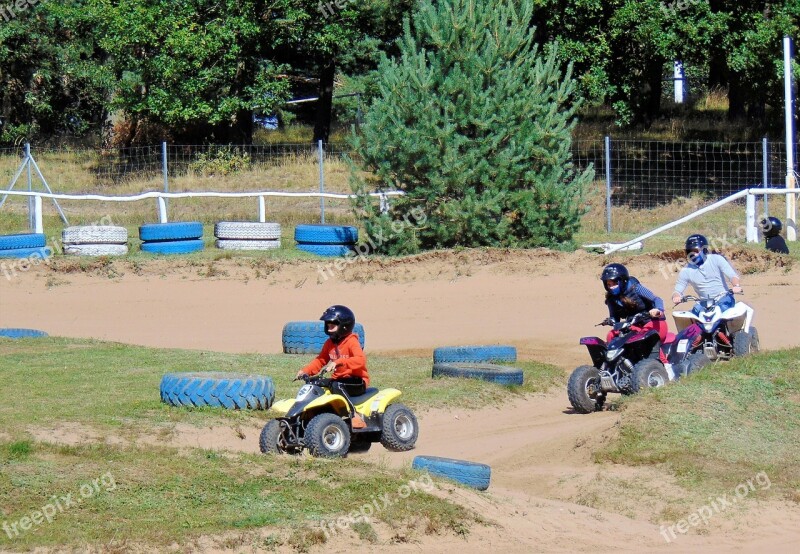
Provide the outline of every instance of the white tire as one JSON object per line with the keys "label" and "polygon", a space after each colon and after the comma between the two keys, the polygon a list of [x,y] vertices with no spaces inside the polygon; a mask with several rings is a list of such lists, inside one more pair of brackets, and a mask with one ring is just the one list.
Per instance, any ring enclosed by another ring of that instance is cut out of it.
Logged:
{"label": "white tire", "polygon": [[79,245],[83,244],[87,245],[108,244],[127,244],[128,238],[128,232],[126,228],[118,226],[74,226],[65,228],[62,232],[62,242],[66,245]]}
{"label": "white tire", "polygon": [[281,228],[279,223],[243,222],[219,222],[215,224],[214,234],[216,238],[227,240],[273,240],[281,238]]}
{"label": "white tire", "polygon": [[225,250],[266,250],[279,249],[281,245],[281,240],[216,240],[216,247]]}
{"label": "white tire", "polygon": [[127,244],[81,244],[77,245],[65,245],[64,250],[64,254],[68,255],[89,256],[120,256],[128,254],[128,248]]}

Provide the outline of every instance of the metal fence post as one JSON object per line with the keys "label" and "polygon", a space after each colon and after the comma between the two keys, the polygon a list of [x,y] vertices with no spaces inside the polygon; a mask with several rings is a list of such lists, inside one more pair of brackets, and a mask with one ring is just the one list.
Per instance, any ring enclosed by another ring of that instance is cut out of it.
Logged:
{"label": "metal fence post", "polygon": [[[25,158],[27,165],[26,169],[27,183],[27,188],[28,192],[32,192],[32,174],[30,160],[31,156],[30,149],[30,144],[26,142],[24,146]],[[28,202],[29,228],[30,232],[35,232],[35,212],[34,197],[28,196],[27,200]]]}
{"label": "metal fence post", "polygon": [[[762,152],[763,162],[762,166],[763,178],[763,182],[762,182],[764,189],[769,187],[768,180],[769,182],[768,163],[768,140],[766,136],[762,140]],[[764,209],[764,218],[768,217],[769,213],[768,204],[768,196],[769,195],[765,194],[763,199]]]}
{"label": "metal fence post", "polygon": [[164,186],[164,192],[169,192],[168,177],[168,164],[167,145],[166,141],[162,141],[162,171]]}
{"label": "metal fence post", "polygon": [[[324,193],[324,158],[323,141],[319,139],[318,144],[319,166],[319,183],[320,193]],[[320,203],[321,223],[325,225],[325,204],[324,197],[320,196]]]}
{"label": "metal fence post", "polygon": [[605,157],[606,189],[606,200],[607,222],[607,233],[611,233],[612,225],[611,200],[611,155],[610,151],[611,147],[610,142],[610,137],[606,135],[604,142]]}

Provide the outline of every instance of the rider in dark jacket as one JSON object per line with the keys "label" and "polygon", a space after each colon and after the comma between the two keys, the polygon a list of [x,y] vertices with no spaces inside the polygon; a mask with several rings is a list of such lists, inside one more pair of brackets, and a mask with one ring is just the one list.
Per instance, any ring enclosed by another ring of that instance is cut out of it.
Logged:
{"label": "rider in dark jacket", "polygon": [[[668,330],[664,310],[663,300],[641,284],[636,278],[630,277],[627,268],[623,265],[616,262],[605,267],[601,277],[606,293],[606,298],[605,302],[609,311],[609,317],[612,321],[617,322],[640,312],[649,312],[652,319],[640,327],[644,330],[653,329],[658,332],[661,342],[665,341]],[[607,341],[611,341],[617,332],[613,330],[608,333]]]}

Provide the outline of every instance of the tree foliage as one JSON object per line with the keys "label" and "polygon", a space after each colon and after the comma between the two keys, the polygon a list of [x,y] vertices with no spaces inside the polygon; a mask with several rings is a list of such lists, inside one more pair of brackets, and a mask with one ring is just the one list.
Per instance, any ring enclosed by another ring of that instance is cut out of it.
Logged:
{"label": "tree foliage", "polygon": [[[531,27],[532,1],[506,2],[495,0],[443,0],[435,5],[427,1],[420,6],[412,22],[406,20],[398,59],[383,58],[377,73],[379,94],[369,109],[360,133],[354,136],[354,148],[364,168],[376,176],[368,180],[354,172],[353,189],[360,195],[355,205],[371,236],[380,236],[380,250],[390,253],[406,253],[429,248],[463,246],[506,246],[519,247],[568,245],[580,222],[582,190],[594,173],[590,170],[577,174],[570,161],[571,131],[574,125],[573,78],[560,68],[554,45],[547,56],[540,53]],[[365,193],[374,188],[404,190],[404,196],[393,200],[389,212],[384,214]],[[426,217],[408,217],[422,210]]]}

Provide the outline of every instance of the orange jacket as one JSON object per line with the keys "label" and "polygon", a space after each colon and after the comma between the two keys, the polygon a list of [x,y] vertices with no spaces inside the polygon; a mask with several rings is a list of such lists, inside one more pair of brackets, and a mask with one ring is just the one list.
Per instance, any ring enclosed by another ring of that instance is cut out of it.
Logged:
{"label": "orange jacket", "polygon": [[335,380],[347,377],[361,377],[367,386],[369,385],[369,378],[366,365],[366,358],[356,334],[350,332],[337,346],[329,338],[325,342],[319,355],[300,371],[310,376],[316,375],[330,360],[336,361],[336,369],[330,377]]}

